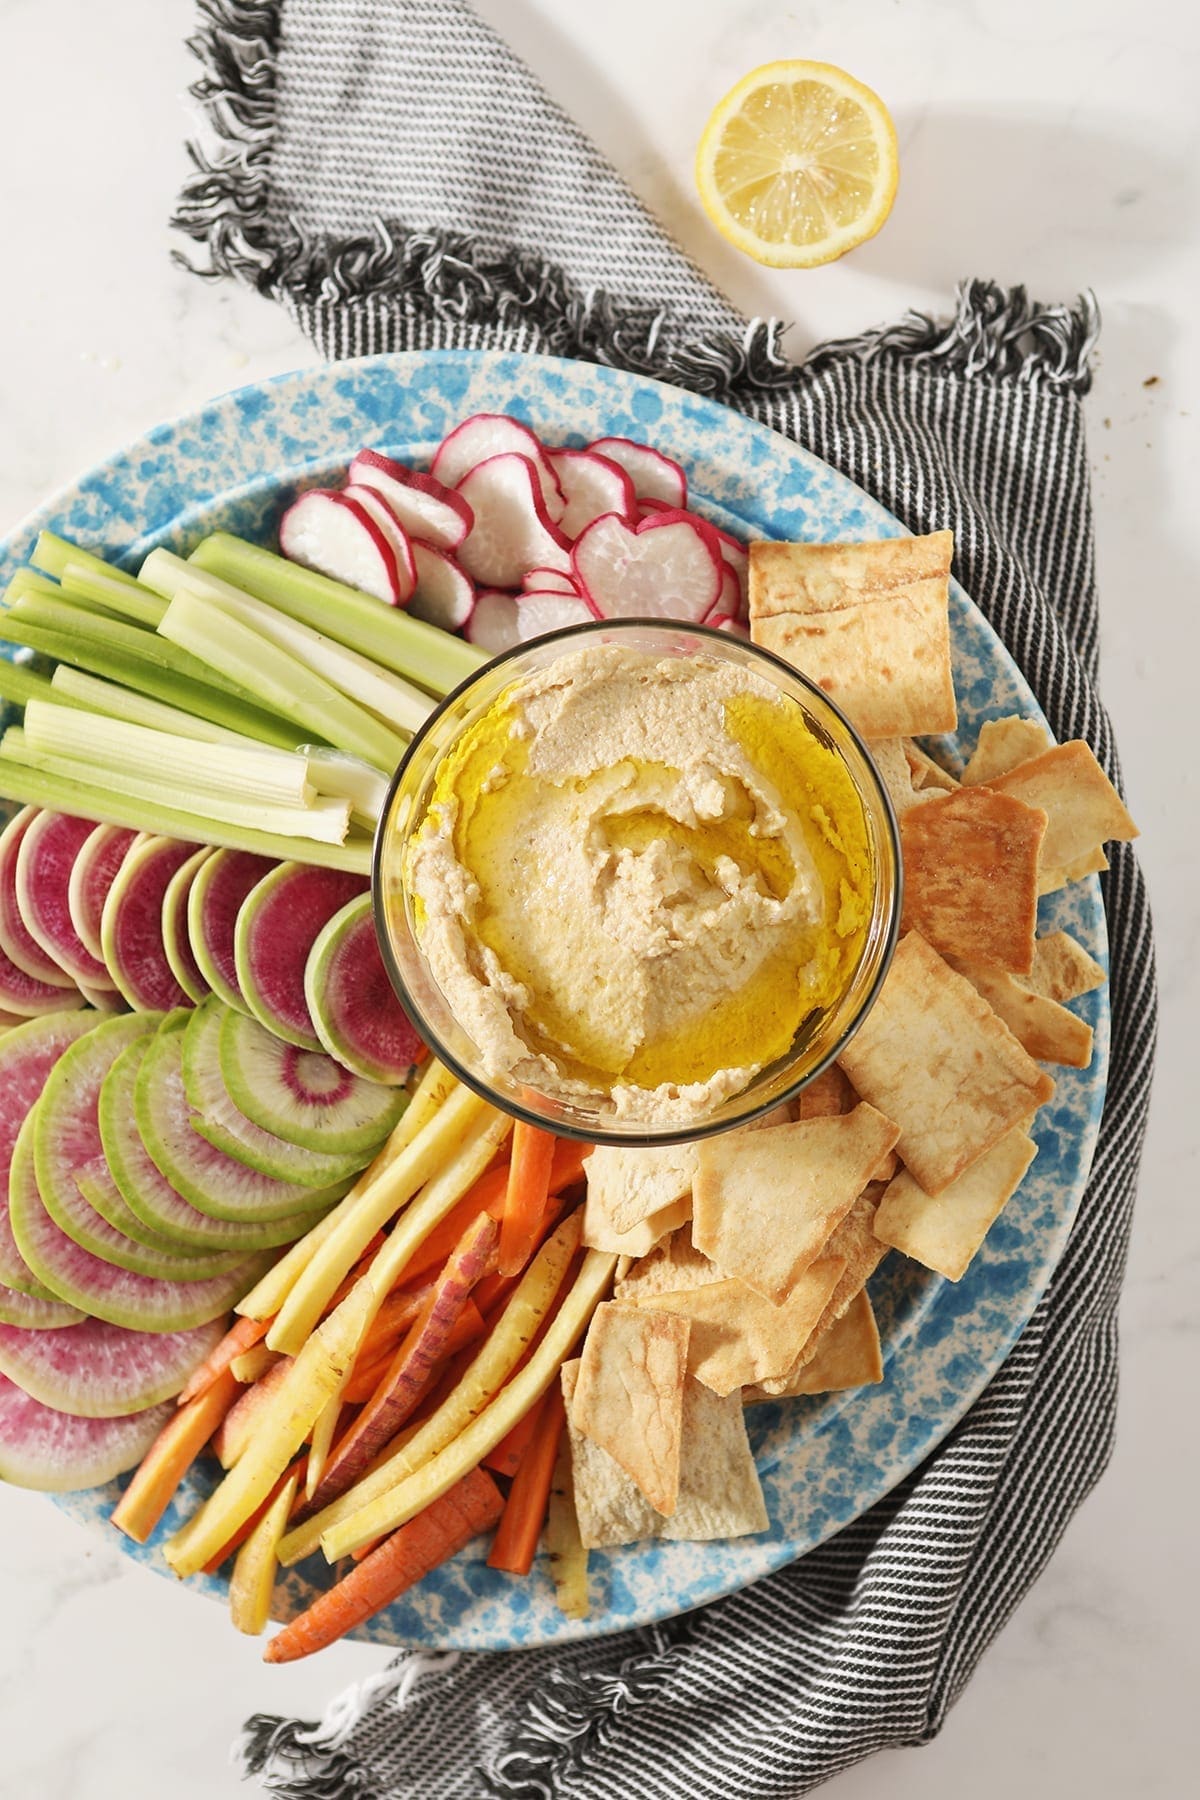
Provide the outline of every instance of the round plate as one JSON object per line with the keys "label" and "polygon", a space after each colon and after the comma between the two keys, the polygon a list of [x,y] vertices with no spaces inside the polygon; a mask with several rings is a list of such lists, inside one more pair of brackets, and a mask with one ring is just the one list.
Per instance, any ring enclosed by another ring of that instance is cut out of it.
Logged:
{"label": "round plate", "polygon": [[[183,420],[162,426],[67,489],[0,548],[0,582],[27,558],[38,528],[50,528],[134,565],[159,543],[183,553],[216,528],[271,542],[282,508],[300,488],[339,482],[352,453],[366,444],[423,465],[449,429],[475,411],[506,411],[530,423],[550,444],[581,445],[602,435],[646,440],[686,466],[696,509],[739,535],[825,541],[901,535],[901,524],[837,472],[783,438],[710,401],[638,377],[576,362],[488,353],[444,352],[369,359],[305,371],[235,392]],[[1037,1115],[1038,1156],[963,1279],[954,1286],[893,1253],[870,1284],[887,1360],[883,1383],[855,1393],[758,1405],[747,1416],[772,1524],[761,1536],[705,1544],[649,1543],[591,1556],[592,1616],[576,1623],[559,1615],[543,1565],[522,1581],[488,1570],[477,1546],[432,1574],[358,1634],[370,1640],[487,1649],[559,1641],[655,1621],[712,1600],[796,1559],[870,1507],[924,1458],[971,1405],[1003,1360],[1036,1306],[1062,1251],[1086,1183],[1104,1095],[1108,1045],[1108,991],[1102,987],[1077,1004],[1096,1034],[1088,1071],[1056,1070],[1056,1096]],[[953,585],[951,619],[960,732],[931,746],[942,759],[961,766],[984,720],[1015,712],[1042,718],[1028,686],[972,601]],[[1107,944],[1098,883],[1092,877],[1042,901],[1040,929],[1068,929],[1105,965]],[[191,1479],[149,1547],[120,1540],[127,1553],[167,1574],[158,1546],[215,1483],[215,1465]],[[292,1616],[329,1577],[316,1557],[285,1576],[276,1591],[278,1617]],[[120,1484],[55,1499],[70,1515],[104,1530]],[[200,1576],[190,1585],[223,1598],[225,1580]]]}

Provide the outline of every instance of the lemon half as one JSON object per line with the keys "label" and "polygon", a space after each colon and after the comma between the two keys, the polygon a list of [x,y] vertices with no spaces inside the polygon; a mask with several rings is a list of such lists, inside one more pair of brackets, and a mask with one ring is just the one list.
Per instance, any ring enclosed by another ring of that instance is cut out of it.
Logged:
{"label": "lemon half", "polygon": [[717,105],[706,124],[697,152],[696,177],[702,204],[725,239],[761,263],[779,267],[810,267],[833,261],[877,232],[890,212],[899,178],[896,132],[887,109],[875,93],[836,66],[818,62],[787,60],[764,65],[748,73]]}

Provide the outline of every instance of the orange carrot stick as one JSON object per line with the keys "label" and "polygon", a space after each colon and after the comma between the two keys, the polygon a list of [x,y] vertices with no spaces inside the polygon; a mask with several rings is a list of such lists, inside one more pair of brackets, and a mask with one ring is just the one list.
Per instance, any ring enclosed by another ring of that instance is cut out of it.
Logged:
{"label": "orange carrot stick", "polygon": [[531,1439],[518,1469],[487,1560],[490,1567],[520,1575],[529,1574],[547,1511],[554,1468],[565,1420],[565,1409],[561,1387],[555,1381],[535,1408],[537,1416]]}
{"label": "orange carrot stick", "polygon": [[173,1414],[148,1450],[112,1515],[112,1523],[138,1543],[145,1543],[167,1509],[187,1470],[216,1430],[239,1391],[239,1385],[228,1368],[206,1390]]}
{"label": "orange carrot stick", "polygon": [[302,1491],[307,1464],[307,1452],[303,1452],[279,1477],[271,1490],[260,1505],[203,1567],[202,1573],[215,1574],[227,1559],[240,1547],[272,1504],[287,1481],[294,1475],[297,1481],[298,1489]]}
{"label": "orange carrot stick", "polygon": [[[363,1404],[371,1398],[387,1370],[399,1347],[399,1334],[394,1334],[391,1342],[380,1345],[378,1355],[361,1368],[356,1364],[343,1398],[347,1404]],[[482,1335],[487,1327],[478,1307],[471,1298],[464,1303],[461,1314],[449,1333],[442,1354],[444,1358],[452,1356]]]}
{"label": "orange carrot stick", "polygon": [[224,1468],[231,1467],[253,1435],[257,1421],[285,1379],[294,1359],[282,1358],[255,1383],[242,1389],[236,1396],[213,1436],[212,1450]]}
{"label": "orange carrot stick", "polygon": [[290,1662],[328,1646],[391,1602],[499,1519],[504,1504],[493,1480],[480,1469],[474,1469],[441,1497],[392,1534],[330,1590],[319,1597],[307,1611],[287,1625],[265,1645],[264,1660],[271,1663]]}
{"label": "orange carrot stick", "polygon": [[551,1134],[519,1119],[513,1129],[510,1166],[498,1255],[498,1269],[501,1276],[513,1275],[523,1268],[533,1251],[549,1194],[555,1141]]}
{"label": "orange carrot stick", "polygon": [[539,1404],[534,1404],[492,1451],[482,1459],[484,1466],[501,1475],[511,1478],[516,1474],[526,1449],[534,1433],[539,1413]]}
{"label": "orange carrot stick", "polygon": [[[508,1277],[497,1272],[485,1277],[475,1291],[476,1303],[490,1323],[519,1283],[524,1269]],[[538,1249],[557,1224],[568,1203],[561,1196],[552,1194],[547,1201],[534,1249]]]}
{"label": "orange carrot stick", "polygon": [[241,1355],[253,1347],[266,1335],[271,1321],[258,1321],[247,1318],[239,1318],[194,1372],[179,1394],[177,1404],[182,1407],[211,1387],[222,1373]]}

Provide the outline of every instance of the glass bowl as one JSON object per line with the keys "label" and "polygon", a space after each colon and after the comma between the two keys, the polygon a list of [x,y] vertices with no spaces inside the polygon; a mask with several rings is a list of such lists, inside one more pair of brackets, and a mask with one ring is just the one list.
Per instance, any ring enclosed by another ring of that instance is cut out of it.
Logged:
{"label": "glass bowl", "polygon": [[[393,779],[376,834],[373,871],[374,916],[384,962],[401,1003],[430,1049],[470,1088],[502,1110],[559,1134],[596,1143],[654,1145],[695,1139],[747,1123],[792,1098],[838,1056],[871,1006],[888,968],[897,937],[901,897],[901,867],[896,820],[887,791],[862,741],[844,716],[822,691],[777,656],[725,631],[658,620],[599,621],[551,633],[495,658],[451,693],[415,735]],[[400,876],[410,835],[425,819],[437,772],[462,735],[511,686],[590,642],[613,643],[665,657],[698,656],[749,669],[803,712],[809,731],[839,756],[861,803],[871,863],[871,907],[860,955],[835,1001],[806,1015],[787,1052],[760,1069],[741,1090],[713,1105],[703,1116],[653,1124],[615,1114],[609,1102],[550,1094],[508,1075],[493,1076],[448,1003],[421,950],[410,892]]]}

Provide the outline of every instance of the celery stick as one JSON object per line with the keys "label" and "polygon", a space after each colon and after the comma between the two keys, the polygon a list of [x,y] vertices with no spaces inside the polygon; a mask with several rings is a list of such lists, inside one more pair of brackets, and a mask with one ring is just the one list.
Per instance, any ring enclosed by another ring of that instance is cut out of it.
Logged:
{"label": "celery stick", "polygon": [[307,759],[310,780],[319,792],[344,797],[351,802],[355,818],[367,821],[373,827],[377,822],[385,805],[389,785],[388,780],[373,768],[361,760],[338,751],[316,746],[303,746],[300,751]]}
{"label": "celery stick", "polygon": [[4,592],[3,605],[7,609],[21,599],[31,595],[46,598],[56,598],[61,594],[58,585],[26,566],[17,569]]}
{"label": "celery stick", "polygon": [[485,654],[463,640],[347,586],[226,533],[217,533],[203,541],[188,559],[200,567],[397,672],[440,698],[488,661]]}
{"label": "celery stick", "polygon": [[156,629],[166,606],[156,594],[145,592],[136,583],[114,580],[111,576],[98,574],[87,566],[71,560],[65,566],[61,580],[64,594],[99,606],[111,613],[152,629]]}
{"label": "celery stick", "polygon": [[[91,640],[84,642],[70,631],[42,628],[9,613],[0,612],[0,638],[126,685],[170,705],[177,705],[213,722],[282,748],[295,748],[296,744],[314,734],[309,730],[299,730],[225,691],[149,663],[134,650]],[[135,638],[153,635],[132,630]]]}
{"label": "celery stick", "polygon": [[389,725],[411,734],[419,729],[435,708],[434,700],[400,676],[267,603],[245,594],[229,583],[163,550],[156,550],[144,562],[139,578],[170,599],[183,590],[239,619],[328,680],[344,694],[364,706]]}
{"label": "celery stick", "polygon": [[214,609],[183,590],[171,602],[160,627],[160,634],[195,658],[219,670],[228,679],[249,689],[262,703],[341,748],[358,755],[385,771],[394,768],[404,754],[405,741],[311,670],[246,624]]}
{"label": "celery stick", "polygon": [[109,771],[149,778],[159,784],[192,784],[227,798],[303,807],[314,797],[306,760],[297,754],[263,746],[248,748],[211,744],[198,753],[194,739],[33,699],[26,708],[24,730],[29,747],[49,755],[82,759]]}
{"label": "celery stick", "polygon": [[[51,679],[27,666],[15,664],[0,656],[0,699],[22,706],[35,699],[60,699],[53,691]],[[81,702],[66,700],[67,704],[79,705]]]}
{"label": "celery stick", "polygon": [[[160,782],[109,768],[104,770],[104,780],[114,797],[146,802],[179,811],[189,808],[198,818],[230,826],[239,826],[291,838],[310,839],[323,843],[342,844],[347,836],[350,810],[348,801],[319,795],[310,806],[271,804],[222,796],[195,785]],[[97,772],[95,763],[85,758],[53,755],[34,747],[20,727],[10,727],[0,740],[0,751],[5,759],[24,764],[65,780],[84,783]]]}
{"label": "celery stick", "polygon": [[85,708],[89,711],[202,742],[257,747],[262,740],[201,718],[182,708],[162,702],[117,684],[100,679],[64,663],[59,663],[45,692],[39,691],[37,696],[62,704]]}
{"label": "celery stick", "polygon": [[103,645],[212,686],[219,686],[252,703],[255,696],[225,679],[214,681],[211,667],[156,632],[91,611],[84,602],[63,595],[55,599],[32,595],[22,599],[9,609],[9,617],[14,621],[78,636],[82,642]]}
{"label": "celery stick", "polygon": [[184,841],[250,851],[279,860],[295,860],[369,875],[371,866],[371,841],[354,837],[336,846],[211,820],[196,813],[128,796],[118,796],[100,786],[61,777],[11,759],[0,752],[0,792],[14,802],[39,806]]}
{"label": "celery stick", "polygon": [[35,544],[31,559],[34,566],[60,580],[69,561],[95,574],[136,588],[136,578],[112,563],[50,532],[42,531]]}

